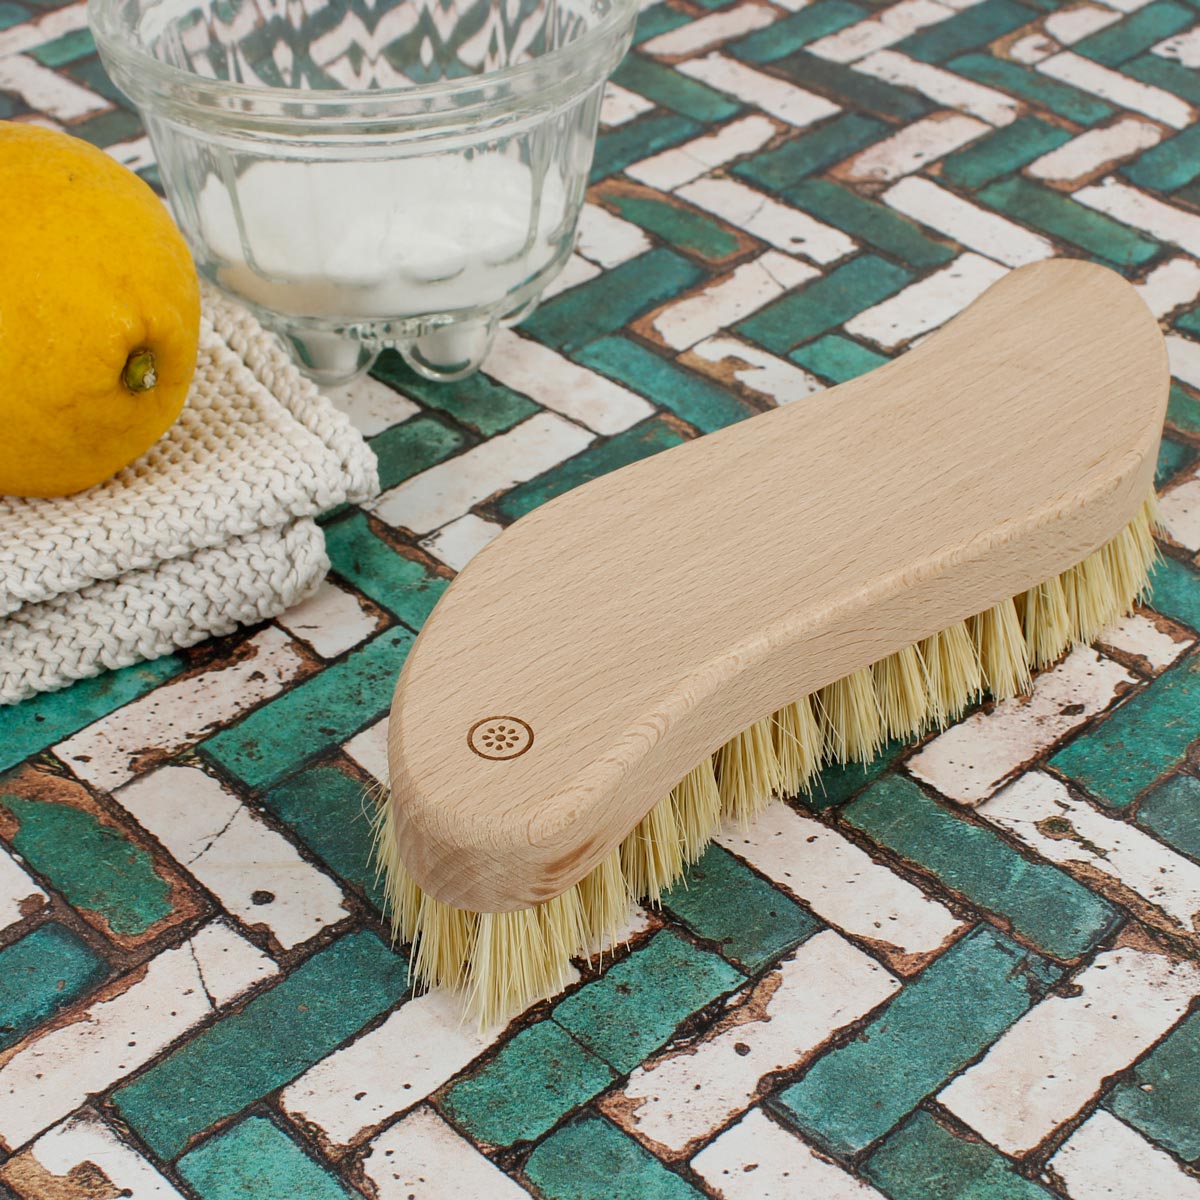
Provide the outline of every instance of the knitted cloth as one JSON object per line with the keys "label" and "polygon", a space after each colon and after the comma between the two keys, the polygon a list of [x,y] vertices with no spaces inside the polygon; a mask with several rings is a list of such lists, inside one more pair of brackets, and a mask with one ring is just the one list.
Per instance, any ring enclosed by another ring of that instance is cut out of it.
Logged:
{"label": "knitted cloth", "polygon": [[278,614],[313,591],[329,568],[322,534],[311,518],[345,501],[364,501],[379,489],[374,457],[350,422],[296,371],[283,349],[248,313],[206,288],[196,375],[180,420],[145,454],[110,480],[73,496],[51,499],[0,498],[0,704],[170,651]]}

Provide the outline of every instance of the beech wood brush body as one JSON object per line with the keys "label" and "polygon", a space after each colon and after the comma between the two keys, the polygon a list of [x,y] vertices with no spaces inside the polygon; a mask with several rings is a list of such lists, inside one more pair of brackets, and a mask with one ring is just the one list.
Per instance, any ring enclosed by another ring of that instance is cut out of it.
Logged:
{"label": "beech wood brush body", "polygon": [[1030,671],[1093,636],[1143,594],[1154,555],[1152,482],[1169,383],[1165,346],[1156,322],[1132,287],[1105,267],[1052,260],[1015,271],[921,347],[865,376],[626,467],[557,498],[520,520],[466,566],[440,601],[409,654],[396,690],[388,736],[392,794],[381,805],[377,829],[397,937],[414,943],[414,969],[422,981],[465,989],[479,1018],[491,1020],[563,986],[572,955],[604,947],[625,919],[632,899],[656,899],[704,848],[724,818],[747,819],[770,798],[801,792],[824,763],[870,758],[886,740],[942,726],[987,690],[1001,699],[1028,689]]}

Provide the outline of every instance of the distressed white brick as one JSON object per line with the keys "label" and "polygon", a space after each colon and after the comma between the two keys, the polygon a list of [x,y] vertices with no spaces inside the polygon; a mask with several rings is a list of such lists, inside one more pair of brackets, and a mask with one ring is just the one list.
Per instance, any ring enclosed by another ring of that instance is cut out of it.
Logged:
{"label": "distressed white brick", "polygon": [[892,348],[939,327],[962,310],[1007,273],[1007,268],[990,259],[971,253],[964,253],[941,269],[909,286],[893,296],[861,313],[846,324],[846,331],[854,336],[868,339],[885,348]]}
{"label": "distressed white brick", "polygon": [[1025,169],[1032,177],[1069,184],[1073,184],[1105,168],[1157,144],[1163,135],[1159,127],[1129,116],[1103,128],[1088,130],[1030,163]]}
{"label": "distressed white brick", "polygon": [[1185,128],[1195,120],[1195,113],[1188,104],[1171,93],[1133,79],[1122,73],[1069,51],[1064,51],[1040,62],[1035,69],[1053,78],[1089,92],[1122,107],[1142,113],[1177,129]]}
{"label": "distressed white brick", "polygon": [[884,50],[872,54],[853,65],[854,69],[889,83],[919,92],[943,107],[962,111],[996,126],[1009,124],[1017,118],[1020,103],[1004,93],[966,79],[942,68],[914,60],[896,51]]}
{"label": "distressed white brick", "polygon": [[776,125],[761,115],[753,114],[733,121],[711,133],[651,156],[627,167],[625,175],[648,186],[669,192],[717,167],[758,150],[776,134]]}
{"label": "distressed white brick", "polygon": [[918,170],[990,131],[994,127],[971,117],[955,113],[938,113],[906,126],[890,137],[876,143],[839,165],[835,173],[842,178],[857,181],[891,181]]}
{"label": "distressed white brick", "polygon": [[757,107],[769,114],[794,126],[804,127],[838,112],[839,106],[821,96],[754,69],[736,60],[714,52],[704,58],[680,63],[677,69],[687,75]]}
{"label": "distressed white brick", "polygon": [[47,902],[48,898],[43,889],[37,885],[20,864],[0,844],[0,930],[6,929],[27,915],[31,915]]}
{"label": "distressed white brick", "polygon": [[1158,627],[1152,620],[1140,613],[1133,613],[1122,618],[1102,631],[1097,640],[1102,646],[1140,658],[1157,674],[1177,660],[1196,640],[1186,635],[1181,627],[1176,627],[1175,635]]}
{"label": "distressed white brick", "polygon": [[1200,1200],[1200,1181],[1185,1172],[1167,1153],[1155,1146],[1139,1133],[1104,1109],[1098,1109],[1065,1142],[1049,1161],[1049,1167],[1062,1181],[1072,1200]]}
{"label": "distressed white brick", "polygon": [[1154,268],[1137,287],[1142,298],[1156,317],[1164,317],[1185,304],[1190,304],[1200,297],[1200,264],[1192,259],[1180,256],[1171,259]]}
{"label": "distressed white brick", "polygon": [[576,253],[572,253],[560,273],[543,290],[542,299],[547,300],[600,275],[602,271],[598,266]]}
{"label": "distressed white brick", "polygon": [[467,514],[443,528],[430,537],[423,539],[420,544],[441,561],[456,571],[460,571],[473,557],[503,531],[503,527],[497,523],[485,520],[473,514]]}
{"label": "distressed white brick", "polygon": [[88,1095],[101,1091],[140,1067],[214,1010],[230,1002],[252,985],[276,973],[274,962],[220,921],[201,929],[181,946],[166,951],[131,973],[129,987],[107,999],[94,1001],[70,1020],[26,1041],[0,1067],[0,1146],[13,1151],[76,1109]]}
{"label": "distressed white brick", "polygon": [[1166,340],[1171,371],[1175,377],[1195,388],[1200,388],[1200,343],[1175,335],[1167,335]]}
{"label": "distressed white brick", "polygon": [[1087,647],[1080,647],[1050,671],[1038,675],[1030,696],[1012,698],[998,705],[990,712],[979,711],[933,738],[907,762],[909,771],[947,797],[964,804],[975,804],[992,794],[1023,765],[1110,705],[1123,686],[1135,686],[1138,679],[1118,663]]}
{"label": "distressed white brick", "polygon": [[820,264],[832,262],[854,251],[857,244],[844,233],[739,182],[731,179],[703,178],[680,188],[678,194],[689,202],[716,215],[783,251],[799,255]]}
{"label": "distressed white brick", "polygon": [[881,1200],[881,1193],[850,1175],[841,1167],[819,1156],[797,1136],[774,1123],[758,1108],[753,1108],[737,1123],[723,1133],[691,1160],[691,1166],[722,1200]]}
{"label": "distressed white brick", "polygon": [[1054,40],[1039,33],[1032,33],[1018,39],[1008,46],[1007,56],[1011,61],[1031,65],[1041,61],[1062,48]]}
{"label": "distressed white brick", "polygon": [[723,335],[707,339],[692,347],[687,358],[700,360],[724,368],[716,375],[721,378],[731,378],[748,389],[779,404],[790,403],[824,389],[824,385],[812,375],[795,365],[730,335]]}
{"label": "distressed white brick", "polygon": [[577,241],[577,250],[579,254],[605,268],[611,268],[638,256],[651,248],[651,243],[643,230],[638,226],[617,216],[597,204],[585,203],[580,213]]}
{"label": "distressed white brick", "polygon": [[365,611],[357,598],[326,579],[314,594],[276,618],[276,622],[325,658],[333,658],[357,645],[376,631],[376,619]]}
{"label": "distressed white brick", "polygon": [[[149,772],[114,793],[114,798],[234,915],[250,926],[263,925],[285,949],[298,945],[349,915],[340,887],[303,858],[285,837],[266,825],[216,779],[197,768],[168,766]],[[347,813],[347,819],[367,820],[365,813]],[[271,894],[268,903],[255,903],[255,895]]]}
{"label": "distressed white brick", "polygon": [[88,114],[103,111],[111,107],[107,99],[23,55],[15,55],[0,59],[0,90],[18,94],[31,108],[63,121],[74,121]]}
{"label": "distressed white brick", "polygon": [[238,660],[162,686],[87,727],[57,745],[56,752],[81,779],[109,791],[133,777],[139,771],[139,760],[150,751],[158,758],[193,745],[208,734],[279,691],[299,674],[305,662],[295,641],[280,629],[266,628],[243,644]]}
{"label": "distressed white brick", "polygon": [[0,58],[19,53],[57,39],[65,35],[88,27],[87,2],[78,2],[51,11],[37,19],[25,21],[0,32]]}
{"label": "distressed white brick", "polygon": [[777,14],[770,8],[759,4],[747,3],[691,21],[641,44],[641,51],[658,56],[689,55],[771,24],[777,19]]}
{"label": "distressed white brick", "polygon": [[1176,244],[1194,255],[1200,255],[1200,216],[1186,211],[1111,178],[1074,192],[1074,198],[1081,203],[1110,215],[1120,222],[1148,233],[1160,240]]}
{"label": "distressed white brick", "polygon": [[654,108],[654,102],[638,94],[610,81],[606,84],[600,112],[600,124],[608,128],[617,127]]}
{"label": "distressed white brick", "polygon": [[371,437],[418,414],[421,410],[417,404],[387,385],[364,374],[350,383],[336,388],[323,389],[324,395],[341,411],[346,414],[364,437]]}
{"label": "distressed white brick", "polygon": [[1173,961],[1161,954],[1124,947],[1102,952],[1072,980],[1076,994],[1044,998],[994,1043],[981,1061],[951,1082],[937,1097],[942,1104],[1001,1151],[1018,1156],[1034,1148],[1094,1097],[1108,1076],[1130,1064],[1179,1020],[1200,990],[1200,963]]}
{"label": "distressed white brick", "polygon": [[678,1152],[714,1131],[753,1102],[759,1080],[767,1073],[796,1065],[841,1028],[859,1018],[893,995],[901,986],[886,970],[831,929],[812,936],[787,960],[766,977],[774,987],[761,1012],[747,1012],[745,1021],[702,1037],[680,1053],[634,1069],[617,1106],[627,1128],[649,1142]]}
{"label": "distressed white brick", "polygon": [[384,716],[347,741],[342,748],[344,753],[381,783],[387,785],[389,778],[387,743],[388,718]]}
{"label": "distressed white brick", "polygon": [[1159,513],[1166,530],[1174,542],[1193,553],[1200,552],[1200,478],[1195,476],[1160,496]]}
{"label": "distressed white brick", "polygon": [[147,135],[124,142],[111,144],[104,147],[105,152],[116,161],[130,170],[136,172],[155,164],[156,160],[152,145]]}
{"label": "distressed white brick", "polygon": [[589,431],[552,413],[539,413],[508,431],[452,459],[436,465],[388,491],[370,504],[384,521],[424,535],[465,514],[470,508],[497,492],[508,489],[547,470],[584,449],[594,438]]}
{"label": "distressed white brick", "polygon": [[1196,26],[1186,32],[1167,38],[1152,47],[1152,52],[1161,57],[1175,61],[1188,68],[1200,68],[1200,26]]}
{"label": "distressed white brick", "polygon": [[1124,13],[1131,13],[1144,7],[1154,0],[1101,0],[1101,2],[1112,8]]}
{"label": "distressed white brick", "polygon": [[429,1108],[420,1108],[374,1138],[362,1163],[363,1173],[374,1186],[375,1200],[528,1200],[529,1193],[487,1159]]}
{"label": "distressed white brick", "polygon": [[962,923],[942,904],[883,864],[874,862],[866,852],[836,830],[781,804],[769,807],[747,830],[723,830],[717,841],[804,902],[826,922],[887,952],[907,956],[925,956],[940,950],[962,929]]}
{"label": "distressed white brick", "polygon": [[881,50],[906,37],[913,32],[944,20],[954,15],[954,9],[931,0],[902,0],[880,11],[878,15],[846,27],[809,44],[806,48],[808,52],[827,60],[842,63],[850,63],[870,53]]}
{"label": "distressed white brick", "polygon": [[909,176],[894,185],[881,197],[888,205],[962,244],[1008,266],[1014,267],[1053,256],[1054,248],[1047,239],[1022,228],[1001,216],[972,204],[925,178]]}
{"label": "distressed white brick", "polygon": [[663,308],[652,320],[652,326],[668,347],[683,350],[754,312],[798,285],[819,275],[816,269],[773,250],[738,267],[728,276]]}
{"label": "distressed white brick", "polygon": [[1121,14],[1111,9],[1092,4],[1081,4],[1073,7],[1060,9],[1051,13],[1043,20],[1042,25],[1046,33],[1063,45],[1070,45],[1122,19]]}

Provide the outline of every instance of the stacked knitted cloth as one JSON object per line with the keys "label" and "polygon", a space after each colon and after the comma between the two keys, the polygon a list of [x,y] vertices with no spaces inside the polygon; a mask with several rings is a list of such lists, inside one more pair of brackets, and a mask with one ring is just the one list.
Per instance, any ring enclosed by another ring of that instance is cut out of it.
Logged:
{"label": "stacked knitted cloth", "polygon": [[197,370],[184,411],[172,429],[141,458],[104,483],[70,497],[47,499],[0,498],[0,705],[161,654],[278,614],[313,592],[328,569],[323,534],[312,518],[346,501],[361,502],[379,490],[375,458],[349,420],[296,371],[283,349],[248,313],[206,289]]}

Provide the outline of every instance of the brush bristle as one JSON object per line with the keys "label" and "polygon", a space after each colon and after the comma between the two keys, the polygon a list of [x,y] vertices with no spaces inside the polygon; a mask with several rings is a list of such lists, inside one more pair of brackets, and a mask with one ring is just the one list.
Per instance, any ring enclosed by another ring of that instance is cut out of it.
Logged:
{"label": "brush bristle", "polygon": [[572,957],[591,958],[614,943],[634,901],[657,903],[707,847],[724,820],[746,824],[774,798],[806,791],[823,765],[872,758],[886,738],[910,737],[943,727],[986,692],[1002,700],[1029,690],[1031,668],[1047,667],[1072,646],[1087,642],[1149,592],[1149,573],[1158,555],[1152,535],[1158,523],[1153,497],[1118,536],[1067,572],[808,695],[742,731],[689,773],[589,875],[554,899],[527,910],[480,914],[451,907],[422,892],[408,874],[399,851],[386,795],[379,794],[374,821],[377,859],[386,881],[394,940],[412,943],[412,973],[418,984],[461,990],[480,1025],[488,1025],[562,989],[570,978]]}

